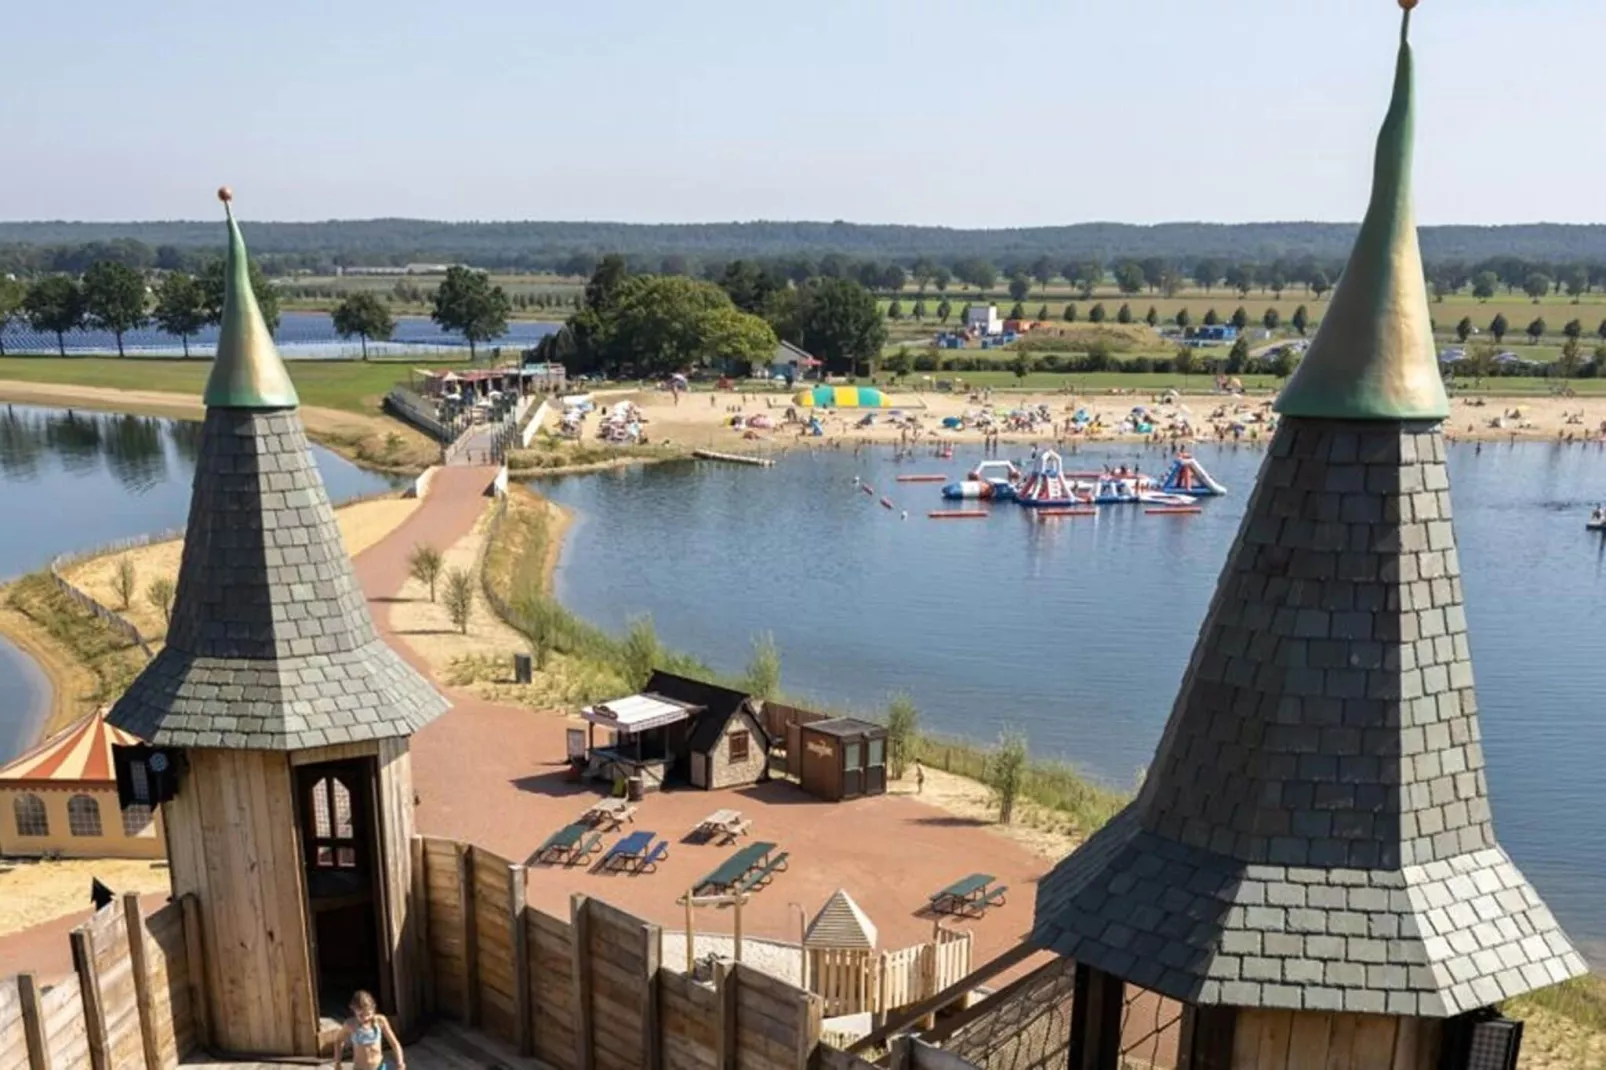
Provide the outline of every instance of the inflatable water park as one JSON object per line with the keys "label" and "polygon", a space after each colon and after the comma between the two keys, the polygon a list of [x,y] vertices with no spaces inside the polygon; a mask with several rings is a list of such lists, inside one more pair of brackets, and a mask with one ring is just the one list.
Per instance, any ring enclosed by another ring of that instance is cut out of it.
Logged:
{"label": "inflatable water park", "polygon": [[[1164,475],[1158,479],[1122,465],[1097,472],[1066,472],[1061,454],[1047,449],[1036,456],[1028,473],[1009,460],[984,460],[961,480],[943,485],[942,498],[952,501],[1014,501],[1026,508],[1045,511],[1076,510],[1068,515],[1085,515],[1089,508],[1105,505],[1145,505],[1161,512],[1190,509],[1199,498],[1224,496],[1228,491],[1191,454],[1178,453]],[[907,482],[935,482],[941,477],[908,477]]]}

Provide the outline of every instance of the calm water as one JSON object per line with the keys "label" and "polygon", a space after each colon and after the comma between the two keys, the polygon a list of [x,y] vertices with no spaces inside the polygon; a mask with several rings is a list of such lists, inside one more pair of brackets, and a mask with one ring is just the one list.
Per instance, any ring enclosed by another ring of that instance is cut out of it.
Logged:
{"label": "calm water", "polygon": [[[358,342],[340,342],[327,312],[284,312],[275,335],[276,341],[296,356],[340,355]],[[443,332],[433,321],[423,317],[398,317],[392,341],[397,343],[438,346],[466,345],[460,335]],[[39,333],[21,322],[8,325],[0,334],[6,353],[56,353],[58,344],[54,333]],[[504,335],[486,345],[495,346],[529,347],[557,329],[558,323],[513,321]],[[111,333],[89,329],[67,333],[64,340],[68,351],[116,352],[116,339]],[[177,349],[181,341],[153,327],[124,334],[125,349],[147,351]],[[208,327],[190,339],[191,354],[210,353],[217,339],[217,327]]]}
{"label": "calm water", "polygon": [[[0,580],[44,567],[54,555],[182,526],[186,520],[201,425],[197,422],[14,406],[0,407]],[[9,758],[31,742],[45,689],[37,670],[20,653],[0,639],[0,762]],[[312,448],[331,497],[337,500],[385,489],[392,481],[361,469],[319,447]]]}
{"label": "calm water", "polygon": [[[580,514],[558,572],[559,594],[577,612],[615,629],[637,614],[650,612],[663,639],[731,673],[743,668],[754,633],[772,631],[782,651],[785,687],[824,703],[874,709],[900,688],[914,695],[928,729],[990,741],[1006,725],[1026,731],[1035,753],[1067,757],[1101,779],[1126,788],[1152,756],[1260,462],[1259,451],[1204,449],[1200,459],[1233,493],[1192,517],[1149,517],[1136,510],[1105,509],[1099,517],[1035,522],[1017,505],[998,506],[988,521],[930,522],[924,512],[941,506],[937,486],[894,483],[898,472],[963,473],[980,458],[973,451],[946,462],[928,458],[896,465],[887,452],[795,454],[769,470],[723,465],[668,465],[557,480],[543,488]],[[1606,824],[1598,816],[1601,763],[1606,757],[1606,660],[1600,649],[1606,630],[1606,544],[1582,528],[1589,505],[1606,496],[1606,452],[1527,445],[1452,448],[1454,499],[1490,780],[1500,838],[1578,940],[1606,962]],[[1069,460],[1072,468],[1138,460],[1146,470],[1160,470],[1164,459],[1127,450],[1084,451]],[[910,513],[906,522],[851,486],[856,474]]]}

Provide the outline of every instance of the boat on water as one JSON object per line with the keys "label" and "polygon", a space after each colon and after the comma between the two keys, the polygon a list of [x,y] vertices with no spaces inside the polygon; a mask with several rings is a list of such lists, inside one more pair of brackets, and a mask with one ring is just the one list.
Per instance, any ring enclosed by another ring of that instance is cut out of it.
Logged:
{"label": "boat on water", "polygon": [[1586,522],[1586,530],[1593,531],[1606,531],[1606,506],[1597,506],[1592,512]]}
{"label": "boat on water", "polygon": [[942,496],[948,500],[1010,500],[1016,497],[1017,487],[1022,479],[1022,472],[1013,463],[1003,460],[984,461],[970,472],[963,480],[945,485],[942,489]]}

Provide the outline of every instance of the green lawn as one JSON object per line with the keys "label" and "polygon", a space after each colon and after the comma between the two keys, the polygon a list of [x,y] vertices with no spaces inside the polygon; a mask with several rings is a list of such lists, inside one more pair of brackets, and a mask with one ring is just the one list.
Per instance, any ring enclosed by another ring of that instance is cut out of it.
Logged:
{"label": "green lawn", "polygon": [[[212,361],[146,358],[29,356],[0,358],[0,379],[118,389],[169,392],[197,396],[203,391]],[[369,414],[377,413],[381,397],[397,382],[406,380],[415,361],[343,361],[321,360],[286,362],[302,404]],[[445,363],[432,354],[429,361],[431,366]]]}

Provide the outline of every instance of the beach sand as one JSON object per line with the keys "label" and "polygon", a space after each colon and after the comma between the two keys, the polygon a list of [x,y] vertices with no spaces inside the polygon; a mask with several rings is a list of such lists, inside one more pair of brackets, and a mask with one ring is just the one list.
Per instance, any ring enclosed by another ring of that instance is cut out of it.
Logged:
{"label": "beach sand", "polygon": [[66,859],[53,861],[10,860],[5,864],[12,867],[9,872],[0,872],[0,935],[13,933],[90,906],[89,893],[92,880],[98,879],[116,892],[165,893],[170,889],[169,873],[165,861],[113,859]]}
{"label": "beach sand", "polygon": [[[1144,443],[1150,436],[1114,431],[1136,406],[1147,407],[1154,416],[1155,441],[1192,441],[1216,441],[1216,428],[1244,421],[1243,441],[1267,441],[1270,395],[1184,394],[1170,402],[1148,392],[1074,394],[1067,392],[993,393],[987,401],[945,392],[891,392],[894,409],[919,421],[919,444],[983,442],[979,428],[944,429],[942,419],[990,410],[998,413],[1047,405],[1056,427],[1000,432],[1000,441],[1012,444],[1098,442]],[[824,436],[800,436],[796,425],[754,432],[755,438],[729,425],[733,415],[766,415],[779,426],[793,396],[786,392],[683,394],[677,404],[667,391],[643,391],[630,396],[648,420],[646,431],[651,441],[741,453],[758,453],[788,448],[818,448],[848,442],[898,444],[906,430],[890,418],[890,410],[880,410],[870,427],[857,426],[867,411],[841,409],[823,416]],[[1505,397],[1453,397],[1445,431],[1451,439],[1473,441],[1554,441],[1572,436],[1575,441],[1598,439],[1606,419],[1606,397]],[[1078,409],[1085,409],[1104,429],[1096,434],[1064,435],[1059,429]],[[587,435],[594,434],[595,420],[587,422]],[[1181,433],[1184,423],[1190,426],[1191,436]]]}

